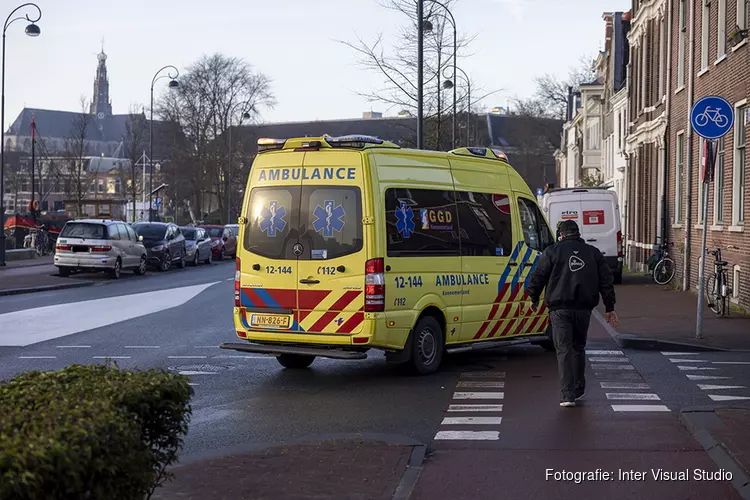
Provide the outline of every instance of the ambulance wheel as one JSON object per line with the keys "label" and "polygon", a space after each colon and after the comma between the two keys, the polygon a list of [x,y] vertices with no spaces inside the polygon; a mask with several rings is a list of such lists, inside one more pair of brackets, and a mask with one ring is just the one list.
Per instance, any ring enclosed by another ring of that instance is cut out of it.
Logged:
{"label": "ambulance wheel", "polygon": [[309,367],[315,359],[315,356],[307,355],[285,354],[281,354],[277,357],[277,361],[284,367],[290,369],[301,369]]}
{"label": "ambulance wheel", "polygon": [[421,375],[425,375],[433,373],[437,371],[441,363],[444,350],[444,337],[443,330],[439,322],[432,316],[424,316],[418,322],[412,333],[412,363],[415,370]]}

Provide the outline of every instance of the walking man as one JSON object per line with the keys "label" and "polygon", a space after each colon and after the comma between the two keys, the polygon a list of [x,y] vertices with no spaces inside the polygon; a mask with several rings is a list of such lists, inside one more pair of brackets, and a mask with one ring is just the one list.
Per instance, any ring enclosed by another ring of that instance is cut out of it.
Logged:
{"label": "walking man", "polygon": [[542,292],[546,287],[545,302],[550,312],[553,339],[557,355],[562,394],[560,407],[575,407],[577,400],[582,398],[585,392],[585,349],[591,312],[598,304],[600,294],[606,309],[605,319],[614,327],[618,328],[618,319],[614,310],[615,296],[612,273],[599,250],[582,240],[577,222],[567,219],[559,227],[559,242],[545,250],[531,276],[528,292],[534,310],[538,310],[538,302]]}

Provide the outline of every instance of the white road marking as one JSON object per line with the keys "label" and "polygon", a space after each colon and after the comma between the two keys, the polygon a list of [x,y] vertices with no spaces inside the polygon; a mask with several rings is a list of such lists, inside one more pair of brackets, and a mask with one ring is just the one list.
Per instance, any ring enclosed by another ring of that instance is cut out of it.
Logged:
{"label": "white road marking", "polygon": [[233,277],[229,278],[227,278],[226,281],[235,281],[235,278]]}
{"label": "white road marking", "polygon": [[595,363],[591,364],[592,369],[613,370],[634,370],[634,366],[630,365],[604,364],[596,364]]}
{"label": "white road marking", "polygon": [[708,363],[711,361],[709,360],[690,359],[676,358],[670,358],[669,360],[674,363]]}
{"label": "white road marking", "polygon": [[611,405],[612,409],[617,412],[668,412],[670,411],[668,407],[664,405]]}
{"label": "white road marking", "polygon": [[198,349],[207,348],[219,348],[219,346],[217,345],[211,345],[205,346],[206,345],[202,346],[196,346],[194,347]]}
{"label": "white road marking", "polygon": [[274,359],[277,357],[273,355],[263,355],[259,356],[247,355],[218,355],[211,358],[214,359],[228,359],[233,358],[256,359]]}
{"label": "white road marking", "polygon": [[56,359],[56,356],[19,356],[18,360],[19,359]]}
{"label": "white road marking", "polygon": [[590,362],[603,362],[622,363],[626,363],[629,361],[627,358],[599,357],[590,357],[588,358]]}
{"label": "white road marking", "polygon": [[203,359],[207,358],[207,356],[168,356],[168,359]]}
{"label": "white road marking", "polygon": [[679,370],[683,371],[698,370],[718,370],[718,368],[705,367],[701,366],[678,366]]}
{"label": "white road marking", "polygon": [[659,395],[652,393],[606,393],[607,399],[616,400],[660,400]]}
{"label": "white road marking", "polygon": [[728,379],[732,377],[722,376],[714,376],[702,375],[686,374],[686,377],[690,380],[711,380]]}
{"label": "white road marking", "polygon": [[648,389],[650,388],[649,384],[645,383],[631,382],[600,382],[601,388],[606,389]]}
{"label": "white road marking", "polygon": [[158,313],[183,305],[217,282],[205,284],[119,296],[39,307],[0,314],[0,346],[22,347],[122,322],[151,314]]}
{"label": "white road marking", "polygon": [[476,417],[471,416],[467,417],[445,417],[440,425],[499,425],[502,421],[502,417]]}
{"label": "white road marking", "polygon": [[742,400],[750,400],[750,397],[742,396],[719,395],[709,395],[710,398],[714,401],[721,401]]}
{"label": "white road marking", "polygon": [[688,356],[699,355],[702,353],[696,352],[661,352],[662,355],[667,356],[678,356],[682,355],[683,356]]}
{"label": "white road marking", "polygon": [[735,389],[746,388],[746,386],[738,385],[722,385],[702,384],[698,384],[698,387],[703,390],[716,390],[731,389]]}
{"label": "white road marking", "polygon": [[93,359],[129,359],[132,357],[128,356],[93,356]]}
{"label": "white road marking", "polygon": [[468,404],[462,405],[457,405],[451,404],[447,411],[450,412],[502,412],[503,404],[497,405]]}
{"label": "white road marking", "polygon": [[124,346],[124,348],[133,349],[157,349],[161,347],[159,346]]}
{"label": "white road marking", "polygon": [[197,386],[200,384],[194,383],[188,383],[189,386]]}
{"label": "white road marking", "polygon": [[465,388],[504,388],[505,381],[459,381],[456,387]]}
{"label": "white road marking", "polygon": [[504,392],[455,392],[453,395],[453,399],[504,399]]}
{"label": "white road marking", "polygon": [[587,350],[585,351],[587,355],[623,355],[623,352],[620,350]]}
{"label": "white road marking", "polygon": [[714,361],[713,364],[719,364],[738,365],[750,365],[750,361],[732,361],[726,362]]}
{"label": "white road marking", "polygon": [[469,372],[465,373],[462,373],[461,377],[464,378],[505,378],[505,372]]}
{"label": "white road marking", "polygon": [[435,435],[435,440],[499,440],[499,431],[440,431]]}
{"label": "white road marking", "polygon": [[64,349],[67,348],[91,348],[91,346],[89,345],[63,345],[59,346],[56,346],[56,348]]}
{"label": "white road marking", "polygon": [[191,371],[187,370],[189,371],[179,371],[178,373],[181,375],[191,376],[192,375],[214,375],[218,373],[216,372],[195,371]]}

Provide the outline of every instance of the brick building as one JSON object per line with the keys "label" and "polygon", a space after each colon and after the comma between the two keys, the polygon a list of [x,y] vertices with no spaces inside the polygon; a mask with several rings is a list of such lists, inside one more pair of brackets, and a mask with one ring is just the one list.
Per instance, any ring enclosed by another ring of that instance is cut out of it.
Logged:
{"label": "brick building", "polygon": [[[748,171],[747,132],[750,89],[750,49],[747,38],[747,30],[750,19],[750,0],[670,0],[670,25],[671,69],[670,88],[669,141],[671,145],[668,165],[667,196],[668,215],[667,240],[674,243],[673,256],[677,263],[677,277],[684,289],[697,287],[703,230],[708,227],[707,244],[709,248],[721,247],[724,260],[729,262],[729,276],[733,302],[750,310],[750,232],[745,223],[750,216],[748,186],[750,182]],[[703,185],[700,181],[700,155],[702,139],[691,131],[688,113],[695,102],[705,95],[720,95],[735,107],[734,127],[719,143],[714,180],[708,187],[708,221],[703,220]],[[712,272],[708,261],[707,273]]]}

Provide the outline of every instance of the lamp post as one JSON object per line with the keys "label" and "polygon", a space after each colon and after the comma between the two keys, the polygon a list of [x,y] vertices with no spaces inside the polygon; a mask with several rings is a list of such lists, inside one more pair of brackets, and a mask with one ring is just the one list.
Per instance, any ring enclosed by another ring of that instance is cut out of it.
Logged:
{"label": "lamp post", "polygon": [[[30,23],[25,27],[25,32],[28,36],[35,37],[40,35],[41,31],[39,27],[36,23],[42,18],[42,10],[35,3],[24,3],[13,10],[8,16],[5,21],[2,35],[2,62],[0,90],[0,267],[6,266],[5,257],[6,253],[5,250],[6,242],[4,225],[5,221],[4,187],[4,169],[5,165],[4,152],[5,148],[4,133],[5,120],[4,119],[4,107],[5,97],[4,93],[5,77],[5,60],[6,32],[9,26],[15,21],[24,19]],[[13,18],[14,14],[25,7],[30,7],[37,10],[38,15],[33,18],[28,14]]]}
{"label": "lamp post", "polygon": [[[467,74],[460,68],[454,66],[454,71],[460,71],[463,75],[466,81],[467,85],[467,126],[466,124],[467,132],[467,140],[466,145],[470,147],[470,130],[471,108],[471,91],[470,80]],[[455,120],[456,98],[455,99],[456,92],[456,88],[457,86],[452,80],[448,79],[443,84],[444,88],[454,88],[454,118]],[[458,74],[454,72],[454,79]],[[454,146],[455,149],[455,143]]]}
{"label": "lamp post", "polygon": [[[443,8],[447,15],[445,17],[449,19],[453,28],[453,75],[456,75],[457,45],[457,27],[454,16],[446,5],[436,0],[427,0]],[[453,108],[452,131],[452,148],[455,149],[456,145],[456,134],[457,130],[456,113],[456,105],[457,99],[455,86],[453,86]],[[432,24],[427,20],[425,20],[422,25],[422,29],[426,32],[432,31]],[[444,84],[444,88],[451,88],[445,86]]]}
{"label": "lamp post", "polygon": [[[148,220],[152,223],[152,204],[153,182],[153,118],[154,96],[154,85],[159,79],[167,77],[171,79],[168,85],[170,89],[178,87],[179,83],[176,79],[179,75],[179,71],[175,66],[167,65],[157,71],[152,80],[150,90],[150,115],[149,138],[149,146],[150,150],[149,159],[150,170],[149,187],[149,203],[148,212],[149,216]],[[160,73],[167,69],[173,69],[175,73],[168,72],[166,75],[159,76]]]}
{"label": "lamp post", "polygon": [[[228,137],[228,162],[227,166],[228,174],[227,197],[227,224],[231,224],[231,215],[232,211],[231,204],[232,178],[232,126],[231,122],[233,113],[236,107],[240,105],[248,105],[250,101],[238,102],[230,108],[228,119],[229,124]],[[244,119],[249,119],[250,115],[248,111],[243,111],[240,117],[239,125],[241,125]],[[253,109],[251,104],[249,109]]]}
{"label": "lamp post", "polygon": [[417,81],[417,149],[422,149],[423,147],[423,71],[423,44],[424,40],[423,31],[423,16],[424,0],[417,0],[417,23],[418,39]]}

